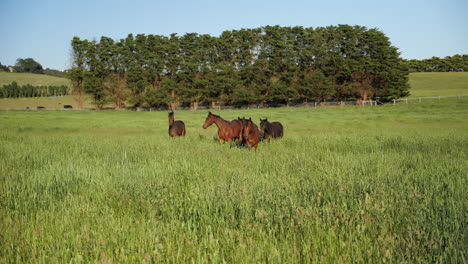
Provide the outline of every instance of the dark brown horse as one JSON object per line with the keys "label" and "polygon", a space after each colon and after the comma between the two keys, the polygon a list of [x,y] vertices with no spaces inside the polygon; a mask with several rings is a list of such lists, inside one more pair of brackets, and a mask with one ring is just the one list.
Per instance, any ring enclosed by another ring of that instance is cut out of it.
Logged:
{"label": "dark brown horse", "polygon": [[260,141],[260,132],[258,128],[253,122],[251,118],[247,119],[244,118],[242,119],[243,123],[243,131],[242,136],[243,134],[243,139],[248,148],[250,148],[253,146],[255,150],[257,149],[259,141]]}
{"label": "dark brown horse", "polygon": [[170,137],[181,136],[185,136],[186,131],[184,122],[179,120],[175,121],[174,120],[174,114],[175,113],[171,112],[168,114],[169,122],[169,135]]}
{"label": "dark brown horse", "polygon": [[263,139],[279,138],[283,137],[283,127],[281,123],[279,122],[274,122],[270,123],[267,119],[261,120],[263,119],[260,119],[261,123],[260,122],[261,134],[263,135]]}
{"label": "dark brown horse", "polygon": [[234,120],[230,121],[225,120],[220,117],[209,112],[207,117],[202,127],[205,129],[214,123],[218,128],[218,138],[220,143],[224,143],[225,140],[229,141],[234,140],[241,140],[242,136],[242,122],[238,120]]}

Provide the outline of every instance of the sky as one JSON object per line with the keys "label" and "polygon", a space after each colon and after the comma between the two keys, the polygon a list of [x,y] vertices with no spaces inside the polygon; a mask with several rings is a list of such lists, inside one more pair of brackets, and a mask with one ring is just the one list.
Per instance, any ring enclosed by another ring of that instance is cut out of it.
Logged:
{"label": "sky", "polygon": [[223,31],[244,28],[256,28],[268,25],[315,27],[343,24],[364,26],[378,29],[388,36],[393,46],[398,48],[403,59],[420,59],[450,56],[457,54],[468,54],[468,0],[414,0],[394,0],[390,1],[368,0],[340,0],[326,1],[285,0],[281,1],[271,0],[236,0],[232,1],[212,0],[185,1],[175,0],[160,1],[124,0],[0,0],[0,62],[4,65],[14,65],[17,59],[33,58],[45,68],[64,70],[71,67],[70,44],[74,36],[90,40],[99,40],[102,35],[117,40],[124,38],[129,34],[152,34],[169,36],[172,32],[182,36],[186,33],[210,34],[218,37]]}

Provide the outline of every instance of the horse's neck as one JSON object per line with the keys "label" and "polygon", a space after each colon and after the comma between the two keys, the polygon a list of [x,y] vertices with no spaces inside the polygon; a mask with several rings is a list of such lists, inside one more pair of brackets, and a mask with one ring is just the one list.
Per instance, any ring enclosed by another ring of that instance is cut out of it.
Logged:
{"label": "horse's neck", "polygon": [[221,118],[222,117],[217,117],[214,122],[217,126],[219,129],[224,128],[228,126],[230,122]]}

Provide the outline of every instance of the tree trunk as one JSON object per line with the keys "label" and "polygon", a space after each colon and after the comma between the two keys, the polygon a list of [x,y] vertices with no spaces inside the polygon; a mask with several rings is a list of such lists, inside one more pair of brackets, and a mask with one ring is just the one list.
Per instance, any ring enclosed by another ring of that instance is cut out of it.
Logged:
{"label": "tree trunk", "polygon": [[193,102],[193,110],[195,110],[196,111],[198,107],[198,103],[199,105],[198,101],[194,101],[196,102]]}

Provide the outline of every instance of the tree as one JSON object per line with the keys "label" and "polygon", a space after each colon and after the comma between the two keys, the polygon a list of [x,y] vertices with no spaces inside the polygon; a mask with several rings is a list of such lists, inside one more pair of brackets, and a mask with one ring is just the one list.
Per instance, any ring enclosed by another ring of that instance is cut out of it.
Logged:
{"label": "tree", "polygon": [[33,59],[31,58],[23,59],[19,58],[16,62],[15,67],[14,67],[16,72],[23,72],[34,73],[43,74],[44,72],[42,65],[37,62]]}
{"label": "tree", "polygon": [[[167,104],[174,108],[177,104],[189,104],[196,108],[200,105],[216,104],[287,103],[294,101],[355,100],[365,100],[373,98],[397,98],[408,94],[408,64],[402,60],[398,51],[381,31],[360,26],[339,25],[315,28],[268,26],[259,28],[225,31],[218,37],[188,33],[180,37],[173,33],[168,37],[156,35],[130,34],[124,39],[117,41],[102,36],[99,42],[76,39],[72,40],[74,66],[70,73],[76,90],[80,87],[93,96],[95,102],[104,102],[108,97],[121,107],[126,99],[138,109],[144,104],[155,106]],[[462,69],[466,63],[465,55],[441,60],[431,60],[432,66],[420,66],[430,70],[434,68],[448,70]]]}
{"label": "tree", "polygon": [[86,45],[87,41],[82,41],[79,37],[74,37],[71,44],[72,46],[72,52],[73,66],[67,73],[67,77],[71,80],[72,84],[72,93],[77,104],[79,109],[83,108],[85,90],[84,89],[84,82],[86,71],[86,65],[85,61],[86,53]]}

